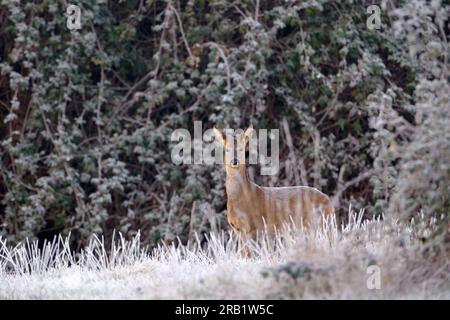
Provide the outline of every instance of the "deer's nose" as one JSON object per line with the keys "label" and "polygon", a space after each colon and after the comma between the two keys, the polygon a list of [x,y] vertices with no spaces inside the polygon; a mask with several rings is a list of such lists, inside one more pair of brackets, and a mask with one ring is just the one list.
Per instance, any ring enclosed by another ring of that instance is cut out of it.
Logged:
{"label": "deer's nose", "polygon": [[231,161],[231,164],[235,166],[239,164],[238,160],[235,158]]}

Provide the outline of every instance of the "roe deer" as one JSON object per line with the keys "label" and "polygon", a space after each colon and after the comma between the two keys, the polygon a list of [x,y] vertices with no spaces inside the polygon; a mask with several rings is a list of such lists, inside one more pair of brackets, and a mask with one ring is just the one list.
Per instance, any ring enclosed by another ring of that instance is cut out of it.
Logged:
{"label": "roe deer", "polygon": [[[265,230],[269,235],[273,235],[276,230],[281,231],[284,224],[293,224],[297,227],[311,227],[321,220],[322,216],[327,217],[334,214],[334,208],[328,196],[314,188],[306,186],[280,187],[262,187],[250,181],[246,168],[245,159],[245,148],[251,138],[254,127],[250,126],[245,132],[225,134],[214,127],[213,131],[217,139],[225,148],[226,183],[227,203],[227,221],[240,235],[253,237]],[[244,156],[235,157],[235,152],[239,154]]]}

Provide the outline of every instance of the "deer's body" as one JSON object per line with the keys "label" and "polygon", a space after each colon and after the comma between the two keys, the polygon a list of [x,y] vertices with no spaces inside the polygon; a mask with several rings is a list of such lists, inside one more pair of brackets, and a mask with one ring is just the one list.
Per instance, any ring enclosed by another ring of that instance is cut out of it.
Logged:
{"label": "deer's body", "polygon": [[250,181],[244,167],[242,171],[239,170],[231,175],[227,175],[226,187],[227,197],[227,219],[231,226],[237,231],[253,237],[259,232],[266,231],[270,234],[274,233],[276,230],[281,231],[285,223],[293,224],[297,227],[303,226],[308,227],[315,225],[321,221],[322,214],[326,216],[330,215],[334,213],[334,209],[329,198],[325,194],[314,188],[305,186],[283,187],[261,187]]}
{"label": "deer's body", "polygon": [[[225,158],[227,175],[226,182],[227,204],[227,219],[231,226],[239,233],[253,237],[257,234],[266,231],[272,235],[276,230],[281,231],[285,224],[293,224],[297,227],[303,226],[307,228],[316,224],[324,217],[334,214],[334,208],[330,199],[325,194],[314,188],[305,186],[283,187],[262,187],[250,181],[246,169],[245,161],[240,161],[234,158],[234,149],[233,152],[226,154]],[[235,136],[236,143],[238,152],[244,150],[253,129],[249,127],[243,136]],[[227,140],[216,130],[216,137],[228,148]]]}

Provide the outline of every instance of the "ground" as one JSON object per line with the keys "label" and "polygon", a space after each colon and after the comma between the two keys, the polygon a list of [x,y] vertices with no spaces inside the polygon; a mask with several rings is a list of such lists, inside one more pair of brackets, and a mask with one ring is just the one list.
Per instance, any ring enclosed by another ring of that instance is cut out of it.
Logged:
{"label": "ground", "polygon": [[256,242],[248,243],[251,255],[244,255],[239,249],[238,241],[232,233],[211,234],[205,246],[162,246],[148,251],[140,245],[139,237],[126,242],[121,236],[108,251],[102,240],[94,236],[91,243],[81,254],[75,255],[68,250],[68,239],[59,238],[39,251],[34,243],[13,248],[0,238],[0,299],[349,299],[450,299],[450,269],[449,258],[439,250],[435,252],[430,249],[431,240],[423,241],[432,235],[433,225],[425,221],[411,225],[405,225],[393,219],[362,221],[362,213],[351,212],[350,221],[342,230],[333,222],[327,225],[324,233],[291,229],[273,239],[263,237]]}

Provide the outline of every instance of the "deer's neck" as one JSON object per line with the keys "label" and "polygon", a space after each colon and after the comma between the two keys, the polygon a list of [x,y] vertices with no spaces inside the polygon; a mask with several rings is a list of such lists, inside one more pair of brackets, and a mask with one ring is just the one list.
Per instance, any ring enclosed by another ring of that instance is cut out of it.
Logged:
{"label": "deer's neck", "polygon": [[250,180],[247,172],[245,168],[241,170],[234,170],[230,172],[227,172],[226,185],[226,190],[229,201],[238,202],[247,198],[250,197],[253,187],[254,189],[254,184]]}

